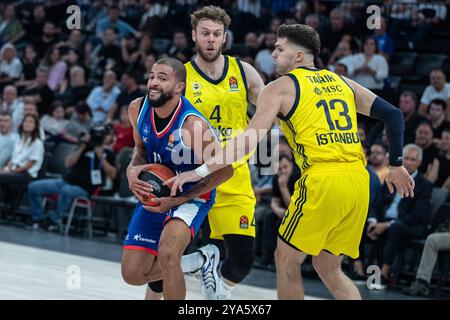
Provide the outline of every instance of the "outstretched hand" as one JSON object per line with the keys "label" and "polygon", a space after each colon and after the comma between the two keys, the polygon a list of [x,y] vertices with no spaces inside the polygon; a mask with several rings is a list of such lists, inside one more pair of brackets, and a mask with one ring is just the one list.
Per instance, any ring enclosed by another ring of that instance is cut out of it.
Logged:
{"label": "outstretched hand", "polygon": [[171,196],[173,197],[177,195],[177,190],[178,190],[183,193],[183,188],[182,188],[185,183],[194,182],[201,180],[201,177],[194,171],[196,170],[190,170],[192,171],[183,172],[170,179],[166,181],[165,181],[164,185],[168,185],[172,184],[171,191]]}
{"label": "outstretched hand", "polygon": [[385,181],[387,185],[390,192],[393,193],[395,188],[400,196],[401,197],[414,197],[414,191],[415,183],[414,181],[406,169],[402,166],[397,167],[389,166],[389,172],[387,176]]}

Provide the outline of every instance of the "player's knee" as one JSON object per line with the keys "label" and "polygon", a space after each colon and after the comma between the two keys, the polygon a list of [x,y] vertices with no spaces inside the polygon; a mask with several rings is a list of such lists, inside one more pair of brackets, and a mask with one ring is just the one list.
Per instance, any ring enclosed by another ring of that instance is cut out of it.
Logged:
{"label": "player's knee", "polygon": [[221,271],[223,277],[232,282],[237,283],[241,282],[250,272],[253,266],[254,258],[254,254],[249,250],[241,250],[241,251],[230,254],[225,260],[222,267]]}
{"label": "player's knee", "polygon": [[240,283],[250,272],[253,266],[254,259],[252,254],[245,254],[240,256],[231,256],[224,261],[221,271],[223,277],[232,282],[236,283]]}
{"label": "player's knee", "polygon": [[285,267],[289,265],[291,260],[291,258],[289,254],[288,254],[283,250],[279,248],[276,248],[274,255],[275,263],[277,268],[285,266],[283,267]]}
{"label": "player's knee", "polygon": [[340,266],[339,264],[335,264],[323,261],[317,257],[313,257],[312,259],[312,263],[314,268],[319,275],[323,278],[323,277],[334,276],[341,271]]}
{"label": "player's knee", "polygon": [[122,264],[121,273],[122,273],[122,277],[125,282],[130,285],[134,285],[138,286],[143,285],[146,283],[145,275],[144,272],[141,267],[137,266],[133,266],[125,264]]}
{"label": "player's knee", "polygon": [[167,269],[173,268],[180,264],[181,255],[180,254],[173,246],[167,245],[163,245],[159,247],[158,252],[158,259],[160,266],[162,270]]}

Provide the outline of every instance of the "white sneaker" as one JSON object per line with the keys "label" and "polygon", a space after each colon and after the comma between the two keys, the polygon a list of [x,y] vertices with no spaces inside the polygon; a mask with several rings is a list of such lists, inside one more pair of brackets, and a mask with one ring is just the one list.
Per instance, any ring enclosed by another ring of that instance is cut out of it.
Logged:
{"label": "white sneaker", "polygon": [[205,262],[200,269],[200,271],[193,274],[196,278],[200,278],[202,285],[202,295],[204,300],[218,300],[219,293],[220,279],[218,272],[218,265],[220,261],[220,253],[218,248],[214,245],[210,244],[198,249],[202,254],[205,258]]}

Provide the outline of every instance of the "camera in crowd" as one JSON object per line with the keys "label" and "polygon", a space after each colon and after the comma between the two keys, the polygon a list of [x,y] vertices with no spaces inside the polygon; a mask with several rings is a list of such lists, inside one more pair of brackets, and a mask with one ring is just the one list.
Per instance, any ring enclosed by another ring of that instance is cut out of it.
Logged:
{"label": "camera in crowd", "polygon": [[104,141],[107,135],[111,134],[113,131],[113,127],[110,123],[105,125],[96,125],[90,129],[88,136],[85,132],[84,132],[80,134],[79,139],[80,143],[82,143],[86,144],[89,150],[102,145],[104,144]]}

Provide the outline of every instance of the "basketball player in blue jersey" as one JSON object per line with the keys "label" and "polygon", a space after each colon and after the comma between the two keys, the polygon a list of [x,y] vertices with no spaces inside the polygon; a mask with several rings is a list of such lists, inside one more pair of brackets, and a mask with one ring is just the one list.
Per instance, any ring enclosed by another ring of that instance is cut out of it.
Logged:
{"label": "basketball player in blue jersey", "polygon": [[183,273],[200,270],[204,277],[216,287],[219,280],[217,273],[217,267],[220,258],[217,247],[211,246],[194,254],[203,255],[203,259],[193,259],[197,264],[191,262],[183,264],[181,260],[183,253],[198,230],[214,202],[215,194],[214,187],[232,176],[231,165],[207,182],[194,185],[178,199],[172,198],[169,211],[161,210],[166,204],[162,203],[156,208],[144,206],[142,199],[154,190],[149,184],[138,179],[139,174],[147,163],[161,163],[177,173],[195,169],[208,158],[205,149],[212,150],[221,148],[212,129],[207,121],[181,94],[185,86],[186,71],[184,65],[175,59],[167,58],[158,61],[153,65],[148,82],[148,95],[132,102],[129,107],[130,120],[134,130],[135,147],[132,159],[127,171],[130,188],[140,202],[137,206],[129,226],[125,241],[122,262],[122,274],[125,281],[132,285],[141,285],[158,282],[163,278],[164,299],[185,299],[186,289]]}
{"label": "basketball player in blue jersey", "polygon": [[357,132],[357,112],[380,119],[385,123],[389,147],[389,173],[385,181],[391,193],[396,190],[400,197],[414,197],[414,181],[402,164],[404,123],[402,115],[398,109],[355,82],[324,69],[318,69],[313,62],[320,51],[320,37],[314,29],[305,25],[282,25],[278,30],[278,37],[273,56],[277,71],[282,76],[265,87],[258,98],[257,110],[245,132],[230,142],[227,147],[194,171],[184,172],[166,182],[173,182],[172,194],[185,183],[197,181],[227,164],[226,159],[236,160],[253,150],[271,127],[276,118],[280,118],[280,126],[294,152],[295,161],[302,172],[301,178],[297,181],[291,202],[280,225],[275,256],[277,275],[278,299],[302,299],[304,295],[300,270],[304,259],[310,254],[315,269],[324,283],[336,299],[362,299],[357,288],[341,269],[343,254],[356,259],[368,209],[369,193],[369,180],[365,165],[365,158]]}

